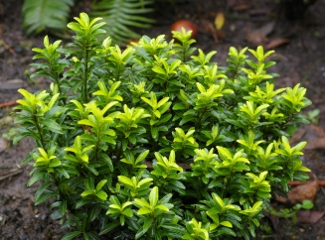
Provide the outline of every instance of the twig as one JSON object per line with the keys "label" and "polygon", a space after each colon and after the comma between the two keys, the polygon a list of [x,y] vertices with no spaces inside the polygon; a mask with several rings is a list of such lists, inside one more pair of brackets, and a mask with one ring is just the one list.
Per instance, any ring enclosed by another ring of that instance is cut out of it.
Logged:
{"label": "twig", "polygon": [[208,22],[208,27],[214,39],[215,43],[219,43],[218,35],[216,30],[212,23]]}
{"label": "twig", "polygon": [[8,51],[14,55],[16,55],[16,54],[13,48],[10,47],[2,38],[2,26],[0,23],[0,45],[2,42],[2,44]]}
{"label": "twig", "polygon": [[11,54],[16,55],[16,52],[2,39],[0,39],[0,42]]}
{"label": "twig", "polygon": [[13,106],[17,105],[17,102],[15,101],[11,101],[13,102],[8,102],[0,104],[0,108],[10,107]]}
{"label": "twig", "polygon": [[7,171],[5,171],[2,173],[0,173],[0,181],[4,180],[5,179],[18,174],[22,172],[22,169],[18,168],[13,168],[15,169],[11,169]]}

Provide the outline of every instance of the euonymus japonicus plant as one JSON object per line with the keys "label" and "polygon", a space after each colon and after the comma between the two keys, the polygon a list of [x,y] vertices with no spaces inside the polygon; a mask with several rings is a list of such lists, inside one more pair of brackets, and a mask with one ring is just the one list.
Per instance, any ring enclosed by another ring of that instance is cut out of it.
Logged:
{"label": "euonymus japonicus plant", "polygon": [[194,40],[190,38],[190,32],[172,32],[176,41],[167,42],[162,35],[152,39],[144,35],[139,42],[122,50],[119,46],[113,46],[109,37],[100,44],[96,42],[96,35],[104,33],[99,17],[91,21],[84,12],[67,26],[77,34],[69,45],[63,46],[59,40],[51,44],[46,36],[44,40],[44,48],[35,48],[35,66],[38,70],[33,77],[45,77],[52,81],[50,89],[31,93],[23,89],[19,90],[23,97],[15,109],[21,133],[15,141],[27,136],[35,139],[36,147],[24,161],[33,166],[28,186],[41,181],[34,198],[37,205],[51,198],[54,219],[59,219],[64,226],[72,230],[63,239],[71,239],[78,236],[87,239],[99,239],[101,235],[106,239],[223,239],[238,237],[248,239],[255,234],[263,209],[268,207],[272,194],[289,191],[287,181],[295,180],[306,181],[308,169],[303,166],[300,158],[305,142],[292,147],[288,140],[301,123],[307,121],[297,115],[311,102],[304,96],[307,89],[297,86],[275,89],[273,82],[276,75],[268,73],[267,69],[276,63],[267,59],[274,51],[264,52],[263,48],[238,50],[231,46],[227,66],[221,67],[211,59],[217,51],[206,53],[193,47]]}

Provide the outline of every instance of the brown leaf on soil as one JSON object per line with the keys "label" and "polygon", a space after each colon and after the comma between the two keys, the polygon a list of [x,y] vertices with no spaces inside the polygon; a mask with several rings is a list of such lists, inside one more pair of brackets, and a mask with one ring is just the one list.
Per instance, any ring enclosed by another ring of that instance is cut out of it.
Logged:
{"label": "brown leaf on soil", "polygon": [[249,32],[251,33],[247,34],[246,39],[247,41],[255,46],[265,45],[269,41],[266,35],[266,34],[263,33],[259,31],[255,31],[253,32]]}
{"label": "brown leaf on soil", "polygon": [[321,149],[325,149],[325,138],[319,138],[317,139],[316,139],[312,141],[308,142],[305,148],[305,150]]}
{"label": "brown leaf on soil", "polygon": [[286,38],[275,38],[277,39],[273,39],[268,42],[269,43],[265,45],[265,49],[267,50],[276,48],[281,45],[286,44],[290,42],[290,39]]}
{"label": "brown leaf on soil", "polygon": [[255,31],[251,32],[247,34],[246,39],[247,41],[255,46],[259,46],[262,45],[264,46],[269,44],[269,39],[266,37],[274,30],[275,22],[276,21],[272,21],[262,26]]}
{"label": "brown leaf on soil", "polygon": [[287,194],[287,198],[285,198],[281,196],[276,195],[276,200],[282,203],[291,204],[293,205],[297,203],[301,203],[304,200],[310,200],[313,202],[314,202],[318,191],[318,185],[317,181],[310,181],[305,184],[292,188],[292,191]]}
{"label": "brown leaf on soil", "polygon": [[309,125],[312,130],[313,131],[314,131],[317,136],[320,137],[325,137],[325,134],[324,129],[319,126],[312,124]]}
{"label": "brown leaf on soil", "polygon": [[293,145],[295,145],[301,141],[302,141],[303,136],[305,135],[307,130],[305,126],[304,124],[304,126],[299,128],[293,135],[290,140],[290,144]]}
{"label": "brown leaf on soil", "polygon": [[325,213],[325,211],[321,211],[307,210],[301,210],[296,213],[297,221],[300,223],[306,223],[313,224],[317,222],[322,218]]}
{"label": "brown leaf on soil", "polygon": [[266,35],[266,36],[272,33],[274,29],[276,22],[274,21],[270,21],[259,28],[258,31]]}
{"label": "brown leaf on soil", "polygon": [[[314,147],[318,146],[313,144],[322,144],[316,142],[320,140],[318,139],[325,139],[325,134],[324,130],[320,127],[313,124],[308,124],[310,125],[305,125],[299,128],[292,137],[290,141],[291,144],[294,145],[302,141],[307,141],[308,145],[304,148],[306,149],[310,148],[311,149],[315,149]],[[317,143],[310,143],[314,141]]]}
{"label": "brown leaf on soil", "polygon": [[252,6],[252,4],[250,0],[228,0],[227,3],[228,7],[229,7],[235,11],[242,11],[250,9]]}
{"label": "brown leaf on soil", "polygon": [[[287,185],[291,186],[295,186],[302,185],[306,184],[306,182],[295,181],[291,181],[287,183],[289,184]],[[319,187],[325,187],[325,181],[317,180],[317,183]],[[307,182],[307,183],[313,181],[315,180],[310,180],[308,181]]]}

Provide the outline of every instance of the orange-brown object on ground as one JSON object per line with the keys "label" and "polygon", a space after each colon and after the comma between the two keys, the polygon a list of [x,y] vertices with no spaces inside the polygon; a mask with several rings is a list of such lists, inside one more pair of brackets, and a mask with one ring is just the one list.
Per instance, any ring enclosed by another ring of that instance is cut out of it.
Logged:
{"label": "orange-brown object on ground", "polygon": [[188,31],[192,30],[191,38],[195,39],[197,35],[198,30],[196,25],[190,21],[188,20],[177,20],[179,21],[174,22],[172,26],[171,27],[171,31],[177,31],[181,32],[182,31],[182,27],[186,29]]}

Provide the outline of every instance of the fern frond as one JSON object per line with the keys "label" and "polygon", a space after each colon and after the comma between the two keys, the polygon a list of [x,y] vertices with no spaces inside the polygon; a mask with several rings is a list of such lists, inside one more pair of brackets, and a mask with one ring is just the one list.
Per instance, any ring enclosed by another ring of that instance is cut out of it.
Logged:
{"label": "fern frond", "polygon": [[146,28],[150,27],[154,20],[150,18],[141,15],[148,13],[153,11],[153,8],[147,7],[155,2],[155,0],[102,0],[97,4],[92,7],[93,11],[91,13],[92,16],[101,17],[107,23],[104,28],[115,43],[125,42],[125,40],[138,38],[141,36],[132,29],[132,27],[142,28]]}
{"label": "fern frond", "polygon": [[66,29],[67,21],[69,14],[70,9],[74,4],[74,0],[25,0],[22,9],[23,18],[24,18],[23,24],[23,28],[26,28],[26,33],[29,34],[33,32],[38,33],[46,29],[55,30],[62,30]]}

